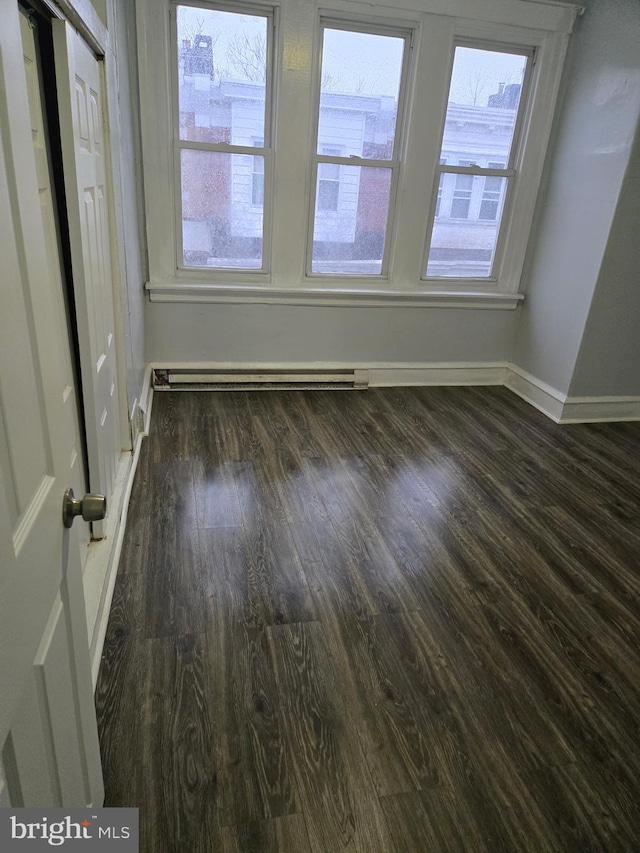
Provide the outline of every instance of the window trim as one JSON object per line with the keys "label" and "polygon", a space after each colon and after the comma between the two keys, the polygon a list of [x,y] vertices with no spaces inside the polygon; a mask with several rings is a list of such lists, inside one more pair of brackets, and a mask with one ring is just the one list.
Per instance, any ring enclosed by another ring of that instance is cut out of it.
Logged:
{"label": "window trim", "polygon": [[[439,3],[421,0],[402,0],[402,7],[378,7],[374,18],[364,13],[361,4],[350,0],[328,0],[321,12],[334,21],[340,17],[363,29],[367,25],[413,29],[412,57],[406,92],[406,132],[402,153],[404,164],[396,189],[394,230],[387,239],[390,253],[389,279],[307,278],[303,261],[312,177],[306,152],[315,142],[310,130],[313,114],[307,111],[317,63],[314,51],[317,7],[290,0],[250,0],[257,14],[272,10],[274,23],[273,104],[282,108],[272,112],[274,151],[264,166],[272,181],[271,214],[271,265],[268,272],[222,270],[210,267],[176,268],[177,231],[175,218],[173,87],[169,66],[174,60],[170,12],[176,0],[165,0],[159,15],[158,0],[137,0],[135,13],[139,62],[144,202],[149,214],[145,221],[150,299],[188,301],[226,301],[256,303],[258,292],[290,304],[318,304],[323,289],[322,304],[405,304],[411,293],[412,304],[469,307],[511,308],[521,297],[518,291],[553,121],[567,46],[580,6],[569,4],[533,3],[516,0],[482,7],[482,20],[465,17],[474,12],[467,0],[451,0],[445,12]],[[437,113],[444,119],[449,82],[436,71],[451,62],[454,38],[529,45],[537,49],[529,108],[524,125],[527,137],[525,162],[519,164],[518,205],[503,221],[504,237],[509,249],[503,256],[499,281],[463,279],[422,280],[421,275],[427,223],[433,215],[433,202],[425,203],[433,189],[440,142],[429,123]],[[247,12],[238,2],[182,0],[181,5]],[[295,133],[295,140],[286,135],[290,126]]]}

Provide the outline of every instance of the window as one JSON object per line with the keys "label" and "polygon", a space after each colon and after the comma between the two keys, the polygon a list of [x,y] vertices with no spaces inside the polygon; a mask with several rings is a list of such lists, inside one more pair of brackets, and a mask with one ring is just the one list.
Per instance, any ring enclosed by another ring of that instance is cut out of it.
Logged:
{"label": "window", "polygon": [[265,143],[270,137],[269,111],[271,82],[270,63],[270,16],[263,14],[248,14],[194,6],[177,6],[178,84],[178,123],[179,189],[182,248],[179,265],[234,269],[260,270],[264,268],[264,241],[265,165],[269,150]]}
{"label": "window", "polygon": [[317,103],[317,127],[314,163],[316,178],[315,204],[312,210],[312,242],[308,267],[310,274],[349,275],[380,275],[385,272],[388,237],[392,215],[392,194],[397,181],[402,118],[398,109],[403,93],[406,35],[388,32],[360,31],[345,25],[326,22],[322,28],[322,60]]}
{"label": "window", "polygon": [[136,0],[144,183],[150,290],[152,300],[304,303],[457,304],[514,308],[516,303],[568,40],[576,10],[570,5],[502,0],[497,4],[475,4],[471,18],[466,0],[451,0],[446,9],[434,0],[375,5],[329,0],[322,5],[281,0],[203,0]]}
{"label": "window", "polygon": [[[425,277],[488,278],[493,274],[504,201],[515,172],[514,166],[519,142],[521,96],[530,64],[531,52],[466,45],[458,45],[455,50],[441,146],[451,152],[476,156],[460,158],[456,169],[441,163],[437,173],[437,192],[441,194],[444,175],[453,174],[455,182],[450,213],[450,220],[460,220],[457,225],[434,220],[431,226]],[[489,159],[486,168],[478,165],[479,161],[502,155],[504,160]],[[479,223],[492,223],[479,230]]]}

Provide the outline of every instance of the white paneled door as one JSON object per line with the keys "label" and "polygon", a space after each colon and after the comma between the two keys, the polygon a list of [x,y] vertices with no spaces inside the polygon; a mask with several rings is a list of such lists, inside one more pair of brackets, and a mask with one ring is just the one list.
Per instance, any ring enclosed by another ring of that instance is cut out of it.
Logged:
{"label": "white paneled door", "polygon": [[60,283],[48,257],[42,195],[37,169],[37,145],[44,145],[41,123],[29,111],[38,79],[22,40],[30,35],[14,0],[0,0],[0,255],[2,259],[0,327],[0,804],[5,805],[101,805],[104,796],[91,678],[77,526],[66,530],[62,521],[63,491],[77,479],[82,452],[78,444],[78,424],[70,421],[70,407],[68,333],[60,306]]}
{"label": "white paneled door", "polygon": [[[85,42],[69,24],[63,21],[53,21],[54,48],[72,266],[82,378],[90,490],[110,497],[121,450],[119,423],[112,270],[110,252],[103,99],[103,68]],[[102,536],[102,522],[93,526],[94,539]]]}

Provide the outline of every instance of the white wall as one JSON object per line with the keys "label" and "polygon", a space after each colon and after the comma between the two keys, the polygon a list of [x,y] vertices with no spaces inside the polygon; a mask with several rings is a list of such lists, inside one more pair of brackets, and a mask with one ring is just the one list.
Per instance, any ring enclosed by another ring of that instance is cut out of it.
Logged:
{"label": "white wall", "polygon": [[570,390],[573,396],[640,396],[640,128],[639,124],[633,154],[626,174],[600,272]]}
{"label": "white wall", "polygon": [[370,362],[492,362],[506,360],[510,351],[517,312],[479,309],[296,306],[252,304],[246,305],[163,303],[149,303],[147,307],[147,354],[150,361],[164,363],[197,361],[266,363],[271,362],[345,362],[349,365]]}
{"label": "white wall", "polygon": [[[606,380],[614,378],[617,388],[632,387],[620,374],[626,371],[623,363],[602,372],[596,387],[586,377],[600,351],[585,340],[584,363],[572,388],[572,379],[603,262],[629,158],[640,108],[640,9],[636,0],[601,0],[589,4],[585,15],[577,21],[567,69],[564,97],[560,105],[556,136],[549,153],[547,191],[538,214],[538,228],[527,262],[526,295],[512,358],[519,367],[563,393],[612,394]],[[589,327],[589,340],[626,336],[630,329],[623,302],[613,312],[602,290],[602,308],[594,308]],[[624,199],[616,236],[618,253],[637,252],[637,233],[634,241],[631,224],[623,218],[633,214],[633,201]],[[612,299],[630,291],[631,266],[626,268],[625,280],[611,284],[617,265],[611,258],[607,277]],[[637,352],[635,342],[626,342],[626,350]]]}

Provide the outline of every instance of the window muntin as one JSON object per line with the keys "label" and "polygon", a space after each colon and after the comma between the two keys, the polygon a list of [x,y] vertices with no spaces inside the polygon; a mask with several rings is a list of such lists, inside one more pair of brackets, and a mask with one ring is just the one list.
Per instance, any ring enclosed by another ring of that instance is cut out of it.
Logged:
{"label": "window muntin", "polygon": [[[433,219],[430,230],[425,274],[426,278],[493,278],[504,205],[515,169],[523,91],[532,51],[484,46],[456,45],[440,151],[447,153],[448,162],[457,161],[457,168],[440,163],[436,175],[437,185]],[[452,186],[449,212],[443,209],[442,199],[446,186]]]}
{"label": "window muntin", "polygon": [[307,266],[309,274],[340,276],[376,276],[385,274],[393,195],[399,167],[401,108],[406,74],[408,33],[383,31],[375,32],[344,25],[327,24],[322,26],[321,67],[317,101],[317,128],[314,150],[315,196],[312,207],[311,239]]}
{"label": "window muntin", "polygon": [[240,13],[196,6],[176,6],[178,135],[179,195],[182,244],[179,248],[178,266],[255,271],[264,271],[265,217],[265,177],[270,135],[271,45],[270,16],[262,13]]}

